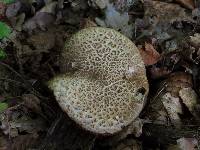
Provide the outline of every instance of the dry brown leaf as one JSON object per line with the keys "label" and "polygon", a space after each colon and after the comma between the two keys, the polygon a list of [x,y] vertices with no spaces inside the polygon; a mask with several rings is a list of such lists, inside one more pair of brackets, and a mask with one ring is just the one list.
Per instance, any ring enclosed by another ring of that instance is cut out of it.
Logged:
{"label": "dry brown leaf", "polygon": [[160,60],[160,55],[155,49],[152,44],[145,42],[145,44],[144,48],[140,48],[140,53],[146,66],[152,65],[156,63]]}
{"label": "dry brown leaf", "polygon": [[[179,93],[183,88],[191,88],[191,90],[193,86],[192,81],[192,77],[190,74],[183,72],[175,72],[177,73],[172,73],[167,79],[162,82],[161,83],[158,88],[159,88],[150,106],[151,110],[150,109],[150,114],[152,114],[155,116],[153,120],[156,121],[161,121],[161,123],[163,123],[168,122],[164,120],[167,118],[165,117],[170,118],[171,123],[178,126],[182,124],[182,120],[179,115],[181,114],[184,115],[185,113],[184,109],[183,109],[181,97]],[[189,93],[185,93],[187,94],[187,97],[191,92],[190,90]],[[192,102],[188,102],[189,104]]]}
{"label": "dry brown leaf", "polygon": [[200,34],[198,33],[196,33],[192,36],[190,36],[190,43],[195,47],[200,47]]}
{"label": "dry brown leaf", "polygon": [[161,22],[166,24],[167,23],[171,23],[175,21],[180,21],[187,20],[191,21],[192,20],[191,17],[189,17],[187,13],[186,13],[184,8],[180,7],[180,5],[171,3],[164,2],[158,1],[152,0],[154,1],[146,0],[144,1],[145,11],[145,16],[155,17],[159,18],[159,22],[161,23]]}
{"label": "dry brown leaf", "polygon": [[195,0],[176,0],[176,2],[180,3],[180,4],[189,9],[194,9],[195,8],[194,1]]}
{"label": "dry brown leaf", "polygon": [[80,23],[80,27],[82,28],[95,27],[98,25],[90,18],[83,18]]}
{"label": "dry brown leaf", "polygon": [[179,91],[183,88],[193,87],[193,85],[192,76],[189,74],[182,72],[178,72],[171,74],[168,79],[165,80],[164,82],[165,82],[167,86],[166,87],[166,91],[172,94],[173,96],[178,97],[179,95]]}

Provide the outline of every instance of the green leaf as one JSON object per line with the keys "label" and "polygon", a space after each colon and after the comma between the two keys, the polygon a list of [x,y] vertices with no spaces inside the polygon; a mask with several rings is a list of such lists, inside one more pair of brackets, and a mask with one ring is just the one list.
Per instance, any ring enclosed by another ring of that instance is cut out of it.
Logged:
{"label": "green leaf", "polygon": [[0,39],[6,38],[10,35],[11,31],[10,27],[6,24],[0,21]]}
{"label": "green leaf", "polygon": [[2,103],[4,102],[0,103],[0,112],[2,112],[8,108],[8,104],[6,103]]}
{"label": "green leaf", "polygon": [[4,3],[5,4],[9,4],[15,2],[15,0],[0,0],[0,2]]}
{"label": "green leaf", "polygon": [[4,50],[0,48],[0,60],[5,59],[6,58],[6,54]]}

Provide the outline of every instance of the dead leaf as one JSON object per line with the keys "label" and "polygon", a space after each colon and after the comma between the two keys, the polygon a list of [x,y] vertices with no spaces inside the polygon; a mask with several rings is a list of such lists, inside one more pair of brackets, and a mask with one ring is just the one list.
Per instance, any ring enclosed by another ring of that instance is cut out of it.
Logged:
{"label": "dead leaf", "polygon": [[192,87],[193,84],[192,77],[190,74],[183,72],[177,72],[170,75],[170,76],[167,80],[168,84],[169,82],[173,84],[175,82],[183,83],[187,83]]}
{"label": "dead leaf", "polygon": [[171,93],[166,93],[162,96],[161,100],[169,116],[172,123],[178,125],[182,124],[181,123],[181,120],[179,116],[179,114],[183,114],[181,104],[179,98],[172,96]]}
{"label": "dead leaf", "polygon": [[16,2],[9,5],[6,10],[6,17],[9,18],[15,17],[18,13],[19,12],[22,5],[20,1],[16,1]]}
{"label": "dead leaf", "polygon": [[4,15],[6,7],[5,4],[4,5],[1,1],[0,4],[0,19],[2,19],[3,18],[5,14]]}
{"label": "dead leaf", "polygon": [[97,8],[104,9],[106,8],[108,3],[109,3],[108,0],[88,0],[89,6],[90,6],[97,9]]}
{"label": "dead leaf", "polygon": [[129,16],[128,12],[122,12],[122,13],[118,11],[112,3],[108,3],[107,6],[103,11],[105,13],[105,17],[103,18],[95,18],[96,23],[101,26],[104,27],[109,27],[121,32],[123,34],[130,38],[132,38],[134,29],[133,25],[130,20],[130,16]]}
{"label": "dead leaf", "polygon": [[79,12],[81,10],[86,10],[88,7],[88,5],[86,1],[84,0],[69,0],[71,4],[72,9],[76,12]]}
{"label": "dead leaf", "polygon": [[[22,30],[22,24],[24,23],[25,17],[25,13],[23,13],[14,18],[16,19],[16,20],[14,24],[13,25],[15,30],[20,31]],[[14,19],[13,18],[13,20],[14,20]]]}
{"label": "dead leaf", "polygon": [[117,9],[118,10],[123,12],[124,11],[131,10],[129,9],[135,5],[137,5],[138,1],[139,0],[127,0],[129,1],[125,0],[117,0],[115,1],[114,2],[115,6]]}
{"label": "dead leaf", "polygon": [[174,70],[174,66],[180,61],[181,57],[175,53],[176,54],[170,53],[167,55],[162,56],[162,59],[160,60],[159,61],[156,65],[154,65],[149,68],[147,68],[150,73],[150,75],[152,79],[156,79],[160,78],[165,77],[169,74]]}
{"label": "dead leaf", "polygon": [[[48,32],[40,32],[36,34],[30,36],[27,40],[27,42],[35,48],[34,51],[48,52],[48,50],[52,49],[55,45],[55,34],[50,31]],[[30,55],[34,54],[32,53],[33,54],[28,54]]]}
{"label": "dead leaf", "polygon": [[31,94],[24,94],[22,97],[22,98],[24,101],[24,105],[28,108],[39,114],[42,113],[42,110],[40,106],[40,101],[35,95]]}
{"label": "dead leaf", "polygon": [[83,18],[80,23],[80,27],[82,28],[95,27],[98,25],[90,18]]}
{"label": "dead leaf", "polygon": [[159,19],[159,22],[165,23],[165,24],[174,22],[175,21],[192,20],[191,17],[186,14],[185,9],[181,7],[177,4],[170,3],[158,1],[152,1],[146,0],[144,1],[145,11],[145,16],[149,16],[149,17],[153,18],[155,17]]}
{"label": "dead leaf", "polygon": [[[181,125],[184,120],[182,120],[183,118],[184,117],[180,118],[180,114],[182,116],[186,113],[184,109],[183,108],[183,100],[181,99],[180,92],[181,91],[181,94],[185,96],[185,95],[189,96],[187,95],[195,94],[191,91],[184,90],[188,92],[183,94],[181,90],[186,89],[192,89],[193,85],[192,77],[190,74],[183,72],[177,72],[173,73],[166,79],[160,83],[159,84],[157,93],[151,101],[148,109],[147,110],[147,115],[148,115],[147,119],[154,120],[152,121],[166,124],[164,123],[169,123],[167,119],[168,118],[169,118],[172,124],[177,125],[178,128]],[[193,105],[193,101],[192,103],[189,99],[188,105]],[[190,95],[190,99],[195,97],[193,96],[195,95],[191,96]]]}
{"label": "dead leaf", "polygon": [[57,5],[58,2],[54,2],[56,1],[52,2],[44,6],[39,12],[55,14],[56,13],[56,9]]}
{"label": "dead leaf", "polygon": [[200,47],[200,34],[198,33],[196,33],[192,36],[190,36],[190,43],[195,47]]}
{"label": "dead leaf", "polygon": [[161,77],[164,77],[171,73],[171,70],[168,70],[168,68],[164,66],[165,67],[159,67],[153,66],[153,67],[149,69],[151,76],[152,79],[157,79]]}
{"label": "dead leaf", "polygon": [[200,35],[199,33],[195,33],[192,37],[191,35],[185,43],[185,41],[181,44],[183,44],[183,50],[182,55],[187,59],[194,62],[194,63],[198,65],[200,62]]}
{"label": "dead leaf", "polygon": [[45,31],[47,27],[55,21],[55,19],[54,15],[50,14],[52,13],[38,12],[34,17],[25,22],[25,24],[23,26],[23,30],[28,31],[30,33],[37,28],[38,28],[44,31],[44,29]]}
{"label": "dead leaf", "polygon": [[195,108],[198,104],[198,96],[194,90],[190,87],[186,88],[182,88],[179,92],[179,95],[182,101],[189,110],[198,121],[200,118],[198,114],[197,116],[197,113],[195,109]]}
{"label": "dead leaf", "polygon": [[35,134],[27,134],[25,135],[21,135],[13,139],[12,148],[12,150],[23,150],[32,149],[32,146],[34,146],[38,145],[39,141],[38,142],[39,138],[39,135]]}
{"label": "dead leaf", "polygon": [[195,0],[174,0],[179,3],[185,7],[189,9],[194,9],[195,8],[194,1]]}
{"label": "dead leaf", "polygon": [[198,148],[198,143],[197,139],[193,138],[183,138],[185,137],[178,139],[177,142],[178,145],[181,150],[197,150]]}
{"label": "dead leaf", "polygon": [[41,10],[36,13],[34,17],[33,17],[27,21],[25,23],[23,27],[23,30],[28,31],[30,33],[37,28],[41,29],[42,30],[46,30],[46,28],[56,20],[55,16],[56,10],[57,2],[52,2],[44,6]]}
{"label": "dead leaf", "polygon": [[164,81],[166,85],[166,89],[165,90],[170,93],[173,95],[171,96],[178,97],[179,97],[179,91],[183,88],[193,87],[193,85],[192,76],[190,74],[182,72],[177,72],[172,74],[168,77],[169,78]]}
{"label": "dead leaf", "polygon": [[134,139],[125,139],[119,143],[115,146],[112,147],[111,150],[141,150],[142,148],[142,147],[141,143],[140,143]]}
{"label": "dead leaf", "polygon": [[140,48],[139,51],[140,49],[140,53],[146,66],[152,65],[156,63],[160,60],[160,55],[155,49],[152,44],[148,43],[145,42],[145,44],[144,48]]}
{"label": "dead leaf", "polygon": [[1,132],[0,135],[0,150],[9,150],[10,148],[10,144],[7,138],[3,135],[2,134]]}
{"label": "dead leaf", "polygon": [[5,135],[9,135],[9,137],[13,138],[18,136],[22,134],[21,133],[25,132],[26,133],[31,133],[29,134],[41,132],[46,130],[46,124],[44,120],[40,117],[39,116],[34,118],[32,118],[27,114],[26,110],[23,110],[23,106],[19,105],[18,107],[11,109],[6,112],[2,114],[1,113],[0,119],[2,126],[1,124],[1,128],[3,132]]}

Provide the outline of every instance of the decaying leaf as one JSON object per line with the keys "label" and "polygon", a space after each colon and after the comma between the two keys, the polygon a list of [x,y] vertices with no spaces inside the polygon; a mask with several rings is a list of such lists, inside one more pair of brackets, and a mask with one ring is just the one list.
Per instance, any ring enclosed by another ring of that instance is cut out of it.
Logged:
{"label": "decaying leaf", "polygon": [[128,10],[132,7],[140,2],[140,0],[118,0],[114,1],[114,2],[117,9],[123,12],[123,11],[127,11]]}
{"label": "decaying leaf", "polygon": [[198,97],[196,93],[193,88],[192,77],[192,76],[186,73],[180,72],[172,74],[168,79],[165,80],[166,87],[165,90],[165,94],[162,96],[161,97],[164,106],[168,113],[170,117],[170,119],[176,121],[173,123],[177,123],[177,121],[181,122],[179,115],[182,114],[182,115],[186,113],[184,108],[183,107],[183,103],[193,115],[196,119],[198,119],[195,111],[195,107],[198,103]]}
{"label": "decaying leaf", "polygon": [[42,114],[42,110],[40,106],[40,101],[35,95],[31,94],[26,94],[22,96],[22,98],[24,101],[24,105],[28,108],[34,111],[35,113]]}
{"label": "decaying leaf", "polygon": [[162,102],[173,124],[181,124],[181,120],[179,116],[179,114],[180,114],[184,113],[182,112],[182,108],[180,103],[179,98],[174,97],[169,93],[167,93],[163,95],[161,99]]}
{"label": "decaying leaf", "polygon": [[54,22],[56,18],[55,17],[55,11],[57,4],[57,2],[53,2],[48,4],[35,14],[36,15],[27,21],[25,23],[23,26],[23,30],[30,32],[31,32],[37,28],[41,29],[42,30],[46,30],[47,27]]}
{"label": "decaying leaf", "polygon": [[23,30],[31,32],[32,31],[37,28],[41,29],[42,30],[46,30],[46,26],[47,27],[52,23],[53,23],[55,19],[53,15],[48,13],[36,13],[36,15],[32,18],[26,22],[25,23],[23,26]]}
{"label": "decaying leaf", "polygon": [[73,11],[78,12],[81,10],[86,10],[88,7],[87,1],[85,0],[69,0],[70,4],[71,2],[71,6],[73,10]]}
{"label": "decaying leaf", "polygon": [[166,78],[163,82],[162,81],[158,87],[159,88],[156,95],[154,97],[150,102],[150,105],[148,106],[146,118],[147,119],[153,120],[153,122],[156,122],[167,123],[167,117],[169,118],[172,124],[178,127],[183,124],[186,119],[183,116],[188,113],[185,109],[185,105],[187,107],[189,111],[193,114],[192,118],[190,115],[190,119],[193,119],[199,120],[198,114],[196,110],[198,108],[196,108],[198,104],[198,99],[199,99],[193,88],[193,84],[192,77],[190,74],[182,72],[177,72],[170,75],[169,75],[167,79]]}
{"label": "decaying leaf", "polygon": [[168,53],[170,54],[168,55],[161,56],[163,57],[154,65],[149,68],[148,69],[150,73],[150,75],[152,79],[156,79],[165,77],[171,73],[172,71],[173,73],[174,67],[180,60],[181,59],[179,55],[175,53],[176,54],[170,53],[172,54]]}
{"label": "decaying leaf", "polygon": [[194,0],[174,0],[177,2],[189,9],[194,9]]}
{"label": "decaying leaf", "polygon": [[81,21],[80,26],[82,28],[95,27],[98,25],[91,19],[89,18],[85,18]]}
{"label": "decaying leaf", "polygon": [[196,33],[192,36],[190,36],[190,41],[192,45],[196,47],[200,47],[200,34],[198,33]]}
{"label": "decaying leaf", "polygon": [[[195,33],[194,35],[189,37],[187,41],[187,45],[186,43],[183,47],[183,51],[182,55],[189,60],[193,62],[198,65],[200,62],[200,35],[199,33]],[[184,44],[183,42],[182,44]]]}
{"label": "decaying leaf", "polygon": [[4,3],[0,2],[0,19],[1,19],[6,15],[4,14],[5,12],[6,7]]}
{"label": "decaying leaf", "polygon": [[168,79],[165,80],[166,84],[167,84],[166,89],[166,91],[170,92],[173,96],[177,97],[179,96],[179,92],[182,88],[193,87],[192,78],[192,76],[190,74],[182,72],[177,72],[172,74],[171,74]]}
{"label": "decaying leaf", "polygon": [[104,11],[105,15],[105,19],[97,18],[95,18],[96,23],[101,26],[106,27],[114,28],[115,30],[119,31],[128,37],[131,38],[133,34],[133,24],[130,23],[130,18],[128,14],[128,12],[124,12],[122,13],[118,12],[114,6],[114,5],[109,3],[108,5],[107,3],[107,6]]}
{"label": "decaying leaf", "polygon": [[[43,141],[46,145],[46,137],[57,140],[48,143],[58,149],[66,149],[64,144],[70,143],[61,136],[71,137],[73,135],[72,141],[90,139],[80,132],[73,134],[76,129],[76,125],[71,128],[61,123],[66,122],[70,124],[69,120],[63,120],[64,116],[54,122],[51,128],[47,128],[46,120],[50,123],[52,122],[45,117],[52,115],[51,108],[44,108],[46,101],[41,101],[38,95],[34,95],[40,89],[39,95],[50,98],[45,89],[40,87],[40,81],[45,81],[62,70],[59,63],[58,56],[65,43],[64,41],[70,37],[72,32],[78,29],[97,26],[112,28],[122,33],[137,43],[144,43],[143,48],[140,48],[140,52],[146,65],[150,86],[150,92],[145,110],[148,116],[140,115],[144,120],[136,119],[126,127],[122,126],[123,130],[115,136],[114,142],[108,145],[111,150],[139,150],[146,146],[146,138],[150,132],[145,133],[145,124],[152,124],[152,128],[159,129],[154,124],[164,125],[168,129],[167,125],[180,128],[179,124],[185,126],[185,122],[190,125],[199,121],[200,104],[199,100],[200,86],[198,81],[195,76],[200,79],[198,75],[200,71],[199,65],[200,61],[200,34],[198,33],[200,28],[200,2],[196,0],[0,0],[0,18],[6,21],[12,28],[12,33],[14,32],[13,40],[10,41],[11,28],[0,21],[0,60],[1,60],[15,69],[7,70],[13,74],[7,73],[0,65],[0,119],[1,123],[0,127],[3,135],[0,134],[0,149],[4,150],[13,149],[19,150],[38,149],[33,145],[40,145]],[[171,150],[194,150],[198,139],[192,138],[188,138],[182,135],[178,137],[173,137],[174,142]],[[168,138],[168,134],[159,135],[159,131],[147,142],[154,146],[155,143],[157,145],[153,148],[148,149],[164,148],[161,142]],[[181,46],[180,41],[186,37],[188,41],[182,41],[189,46],[184,50],[188,51],[185,58],[180,50]],[[91,149],[99,149],[98,136],[95,135],[90,142]],[[74,53],[74,55],[70,53],[66,56],[72,55],[69,59],[76,59],[75,55],[79,51],[80,45]],[[10,77],[16,72],[20,79],[14,80]],[[135,69],[129,68],[126,75],[129,77]],[[3,40],[9,36],[9,42],[7,45]],[[139,88],[139,94],[135,97],[139,97],[144,90]],[[90,48],[94,40],[93,38],[88,47]],[[14,102],[7,104],[7,99]],[[10,88],[10,86],[15,86],[15,82],[17,83],[15,88]],[[179,128],[173,131],[183,131]],[[9,142],[3,137],[9,137]],[[16,103],[21,105],[12,107]],[[27,83],[30,88],[25,88]],[[83,147],[78,145],[71,143],[78,147]],[[85,94],[90,96],[91,92]],[[150,43],[144,42],[153,40]],[[177,139],[178,144],[174,145]],[[95,62],[100,63],[95,58]],[[183,65],[183,61],[188,63]],[[46,103],[51,104],[51,100]],[[74,150],[70,146],[69,150]],[[72,85],[77,83],[75,80]],[[193,85],[195,81],[197,86]],[[120,42],[120,46],[124,45]],[[196,134],[192,133],[196,138]],[[32,92],[32,89],[37,91]],[[11,91],[16,93],[11,94]]]}
{"label": "decaying leaf", "polygon": [[49,3],[40,10],[39,12],[55,14],[56,12],[57,2],[55,1],[50,3]]}
{"label": "decaying leaf", "polygon": [[6,10],[6,17],[9,18],[15,17],[18,13],[19,12],[22,5],[20,1],[16,1],[16,2],[9,5]]}
{"label": "decaying leaf", "polygon": [[42,141],[39,141],[39,135],[35,134],[27,134],[25,135],[21,135],[13,139],[13,141],[12,146],[11,144],[13,150],[25,150],[35,148],[33,147],[37,145]]}
{"label": "decaying leaf", "polygon": [[171,23],[175,21],[191,20],[191,18],[186,14],[185,9],[176,4],[163,2],[159,1],[151,1],[145,0],[144,3],[145,3],[144,5],[146,9],[145,10],[145,15],[148,16],[157,17],[159,22],[167,23]]}
{"label": "decaying leaf", "polygon": [[145,44],[144,48],[140,48],[140,53],[146,66],[155,64],[156,63],[160,60],[160,55],[155,49],[152,44],[148,43],[145,42]]}
{"label": "decaying leaf", "polygon": [[126,139],[124,140],[118,144],[116,145],[118,146],[114,146],[110,149],[113,150],[141,150],[142,148],[141,143],[140,143],[134,139]]}
{"label": "decaying leaf", "polygon": [[170,73],[171,73],[171,69],[170,71],[167,67],[163,66],[165,67],[158,67],[154,66],[149,69],[151,74],[151,78],[154,79],[161,78],[159,77],[164,77]]}
{"label": "decaying leaf", "polygon": [[22,132],[33,134],[31,133],[37,133],[41,131],[45,131],[46,126],[44,120],[39,117],[35,118],[34,119],[29,116],[24,112],[20,111],[20,109],[18,110],[14,109],[3,113],[0,117],[1,117],[0,119],[2,126],[1,124],[1,128],[3,132],[3,133],[7,135],[7,134],[11,137],[15,137],[20,136]]}
{"label": "decaying leaf", "polygon": [[32,45],[32,47],[33,47],[37,50],[43,52],[48,52],[48,50],[52,49],[55,45],[55,34],[54,34],[51,32],[41,32],[43,31],[39,32],[38,34],[31,35],[27,40],[28,44]]}
{"label": "decaying leaf", "polygon": [[198,103],[199,99],[198,101],[198,96],[194,90],[190,87],[186,88],[182,88],[179,92],[179,95],[182,101],[187,107],[192,114],[196,117],[198,117],[197,119],[200,117],[196,114],[195,109],[195,107]]}
{"label": "decaying leaf", "polygon": [[198,150],[198,143],[197,139],[193,138],[183,138],[185,137],[178,139],[177,142],[178,147],[179,145],[180,150]]}
{"label": "decaying leaf", "polygon": [[89,0],[88,2],[90,6],[95,7],[93,8],[98,8],[102,9],[106,8],[109,2],[108,0]]}
{"label": "decaying leaf", "polygon": [[1,132],[0,135],[0,150],[6,150],[10,149],[10,144],[7,138],[3,135],[2,134]]}
{"label": "decaying leaf", "polygon": [[[25,14],[23,13],[21,14],[16,17],[15,16],[15,21],[12,22],[15,30],[20,31],[22,30],[22,25],[24,22],[25,18]],[[14,20],[14,19],[13,18],[13,20]]]}

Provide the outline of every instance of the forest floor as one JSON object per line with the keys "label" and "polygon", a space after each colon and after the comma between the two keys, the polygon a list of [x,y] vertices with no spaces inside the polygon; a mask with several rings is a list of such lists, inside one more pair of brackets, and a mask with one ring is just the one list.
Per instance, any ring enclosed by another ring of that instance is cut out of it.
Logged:
{"label": "forest floor", "polygon": [[[113,0],[109,2],[106,0],[0,0],[0,123],[0,150],[35,150],[39,149],[54,150],[98,150],[102,149],[115,150],[138,150],[142,149],[147,150],[194,150],[200,149],[200,47],[200,1],[195,0]],[[60,73],[60,61],[59,56],[64,46],[66,39],[71,37],[72,34],[88,26],[99,26],[112,28],[120,32],[132,40],[138,48],[145,64],[150,89],[146,105],[140,115],[140,119],[134,128],[134,132],[119,140],[111,140],[112,138],[103,137],[99,138],[77,127],[62,111],[58,105],[53,95],[49,90],[46,84],[51,78]]]}

